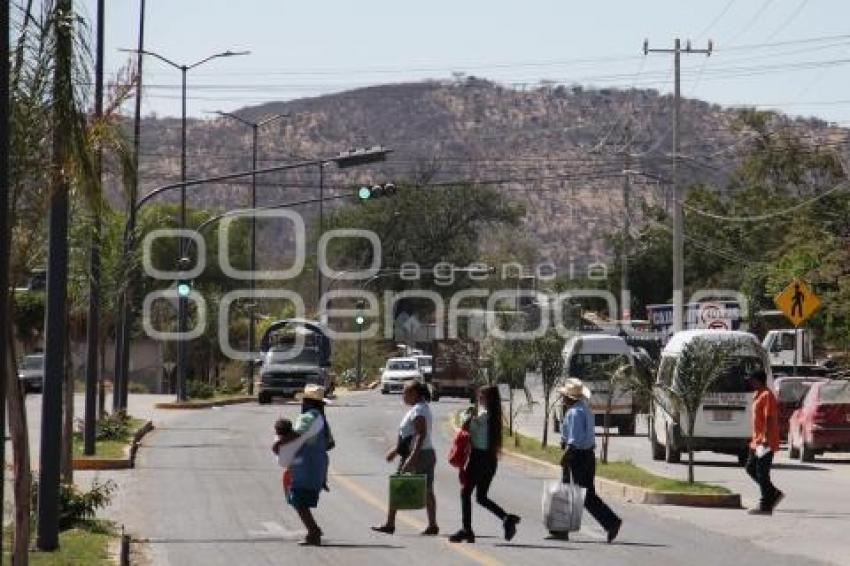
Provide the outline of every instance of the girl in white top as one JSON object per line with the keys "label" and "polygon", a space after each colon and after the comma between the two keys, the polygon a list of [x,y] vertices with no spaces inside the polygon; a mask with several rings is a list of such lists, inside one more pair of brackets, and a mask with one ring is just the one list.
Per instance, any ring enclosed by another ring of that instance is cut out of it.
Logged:
{"label": "girl in white top", "polygon": [[[403,399],[406,405],[411,407],[402,420],[399,429],[399,441],[396,447],[389,451],[386,458],[389,463],[399,456],[403,458],[398,473],[413,473],[426,475],[427,494],[426,499],[426,507],[428,518],[428,527],[420,534],[430,536],[439,535],[439,528],[436,521],[436,503],[433,484],[436,459],[431,438],[433,417],[429,406],[430,394],[427,385],[414,381],[406,383],[403,392]],[[394,534],[396,511],[393,507],[389,507],[387,519],[383,525],[371,528],[375,531],[390,534]]]}

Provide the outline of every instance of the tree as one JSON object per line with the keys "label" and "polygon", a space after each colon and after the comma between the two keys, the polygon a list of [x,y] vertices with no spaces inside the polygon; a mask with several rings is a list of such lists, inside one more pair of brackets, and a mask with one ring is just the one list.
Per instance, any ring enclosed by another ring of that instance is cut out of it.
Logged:
{"label": "tree", "polygon": [[534,358],[539,366],[543,388],[544,420],[542,446],[546,448],[548,441],[548,426],[551,407],[550,405],[551,395],[556,386],[562,381],[564,368],[563,351],[565,340],[555,329],[549,328],[544,335],[534,340],[533,345]]}
{"label": "tree", "polygon": [[685,345],[679,358],[677,368],[677,378],[671,383],[663,386],[653,398],[682,430],[688,452],[688,483],[694,483],[694,454],[692,441],[699,409],[706,395],[729,368],[731,358],[737,348],[736,344],[720,343],[701,338],[697,338]]}
{"label": "tree", "polygon": [[[485,345],[485,350],[491,360],[497,383],[504,384],[508,387],[508,415],[509,435],[514,436],[514,420],[521,410],[530,410],[534,403],[530,389],[526,386],[526,372],[533,355],[531,345],[524,339],[502,339],[500,340],[489,340]],[[517,390],[523,391],[525,403],[516,404],[515,397]],[[518,437],[514,437],[516,443],[518,443]]]}

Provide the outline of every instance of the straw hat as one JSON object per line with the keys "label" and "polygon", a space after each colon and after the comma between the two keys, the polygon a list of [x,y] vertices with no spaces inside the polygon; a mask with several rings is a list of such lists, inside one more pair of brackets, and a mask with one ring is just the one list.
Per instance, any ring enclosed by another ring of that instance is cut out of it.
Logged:
{"label": "straw hat", "polygon": [[576,378],[568,378],[565,382],[564,386],[560,388],[558,392],[563,396],[576,400],[583,398],[588,399],[590,398],[591,394],[590,390],[584,385],[582,381]]}
{"label": "straw hat", "polygon": [[331,402],[329,399],[325,398],[325,388],[319,385],[313,384],[307,384],[301,397],[302,400],[311,400],[321,402],[326,404]]}

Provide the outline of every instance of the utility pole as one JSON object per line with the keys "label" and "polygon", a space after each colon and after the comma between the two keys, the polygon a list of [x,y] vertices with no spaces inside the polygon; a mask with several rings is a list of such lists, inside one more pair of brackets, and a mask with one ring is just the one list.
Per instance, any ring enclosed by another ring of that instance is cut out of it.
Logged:
{"label": "utility pole", "polygon": [[[90,245],[90,295],[87,326],[87,349],[84,426],[84,455],[95,455],[98,370],[100,267],[100,202],[98,202],[93,211],[91,240]],[[103,85],[105,0],[98,0],[97,25],[96,31],[97,37],[95,71],[95,102],[94,119],[99,120],[103,113]],[[102,151],[98,148],[95,160],[95,172],[99,184],[102,178]]]}
{"label": "utility pole", "polygon": [[631,163],[631,125],[629,121],[626,125],[625,137],[627,141],[624,150],[623,202],[624,218],[623,224],[621,270],[621,319],[624,321],[631,319],[630,305],[631,306],[628,271],[629,267],[630,239],[630,177],[631,173],[630,169]]}
{"label": "utility pole", "polygon": [[[10,130],[9,125],[9,83],[10,73],[8,56],[0,57],[0,289],[2,293],[0,297],[0,440],[0,460],[3,464],[0,468],[0,509],[4,509],[5,497],[5,474],[6,396],[9,362],[8,337],[9,287],[10,232],[8,207]],[[0,0],[0,53],[9,54],[10,18],[10,0]],[[3,560],[4,519],[0,524],[0,565]]]}
{"label": "utility pole", "polygon": [[680,57],[682,53],[689,54],[704,54],[709,57],[713,50],[713,43],[709,39],[706,49],[693,49],[689,40],[682,50],[680,39],[676,37],[673,49],[650,49],[648,40],[644,40],[643,48],[644,54],[655,53],[674,54],[674,104],[673,127],[672,175],[673,189],[673,321],[673,332],[681,331],[684,327],[683,321],[684,307],[683,271],[684,263],[683,191],[678,176],[678,166],[680,147],[680,104],[681,100],[680,89]]}
{"label": "utility pole", "polygon": [[42,551],[52,551],[58,548],[60,460],[62,425],[62,391],[65,373],[66,335],[68,331],[66,320],[68,244],[69,181],[65,172],[66,162],[70,155],[69,127],[67,121],[70,117],[66,105],[70,106],[73,90],[71,70],[72,54],[71,26],[73,15],[72,0],[59,0],[55,6],[56,61],[54,73],[53,123],[53,187],[49,208],[48,258],[45,335],[45,359],[42,401],[41,440],[38,493],[37,548]]}

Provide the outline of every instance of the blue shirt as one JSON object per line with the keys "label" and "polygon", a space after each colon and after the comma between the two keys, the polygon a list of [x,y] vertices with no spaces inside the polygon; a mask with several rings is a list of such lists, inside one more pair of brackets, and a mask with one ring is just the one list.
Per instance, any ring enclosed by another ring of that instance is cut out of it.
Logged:
{"label": "blue shirt", "polygon": [[593,412],[589,407],[586,400],[582,399],[574,404],[567,412],[562,423],[561,434],[562,440],[565,445],[582,450],[593,449],[595,446],[595,425]]}

